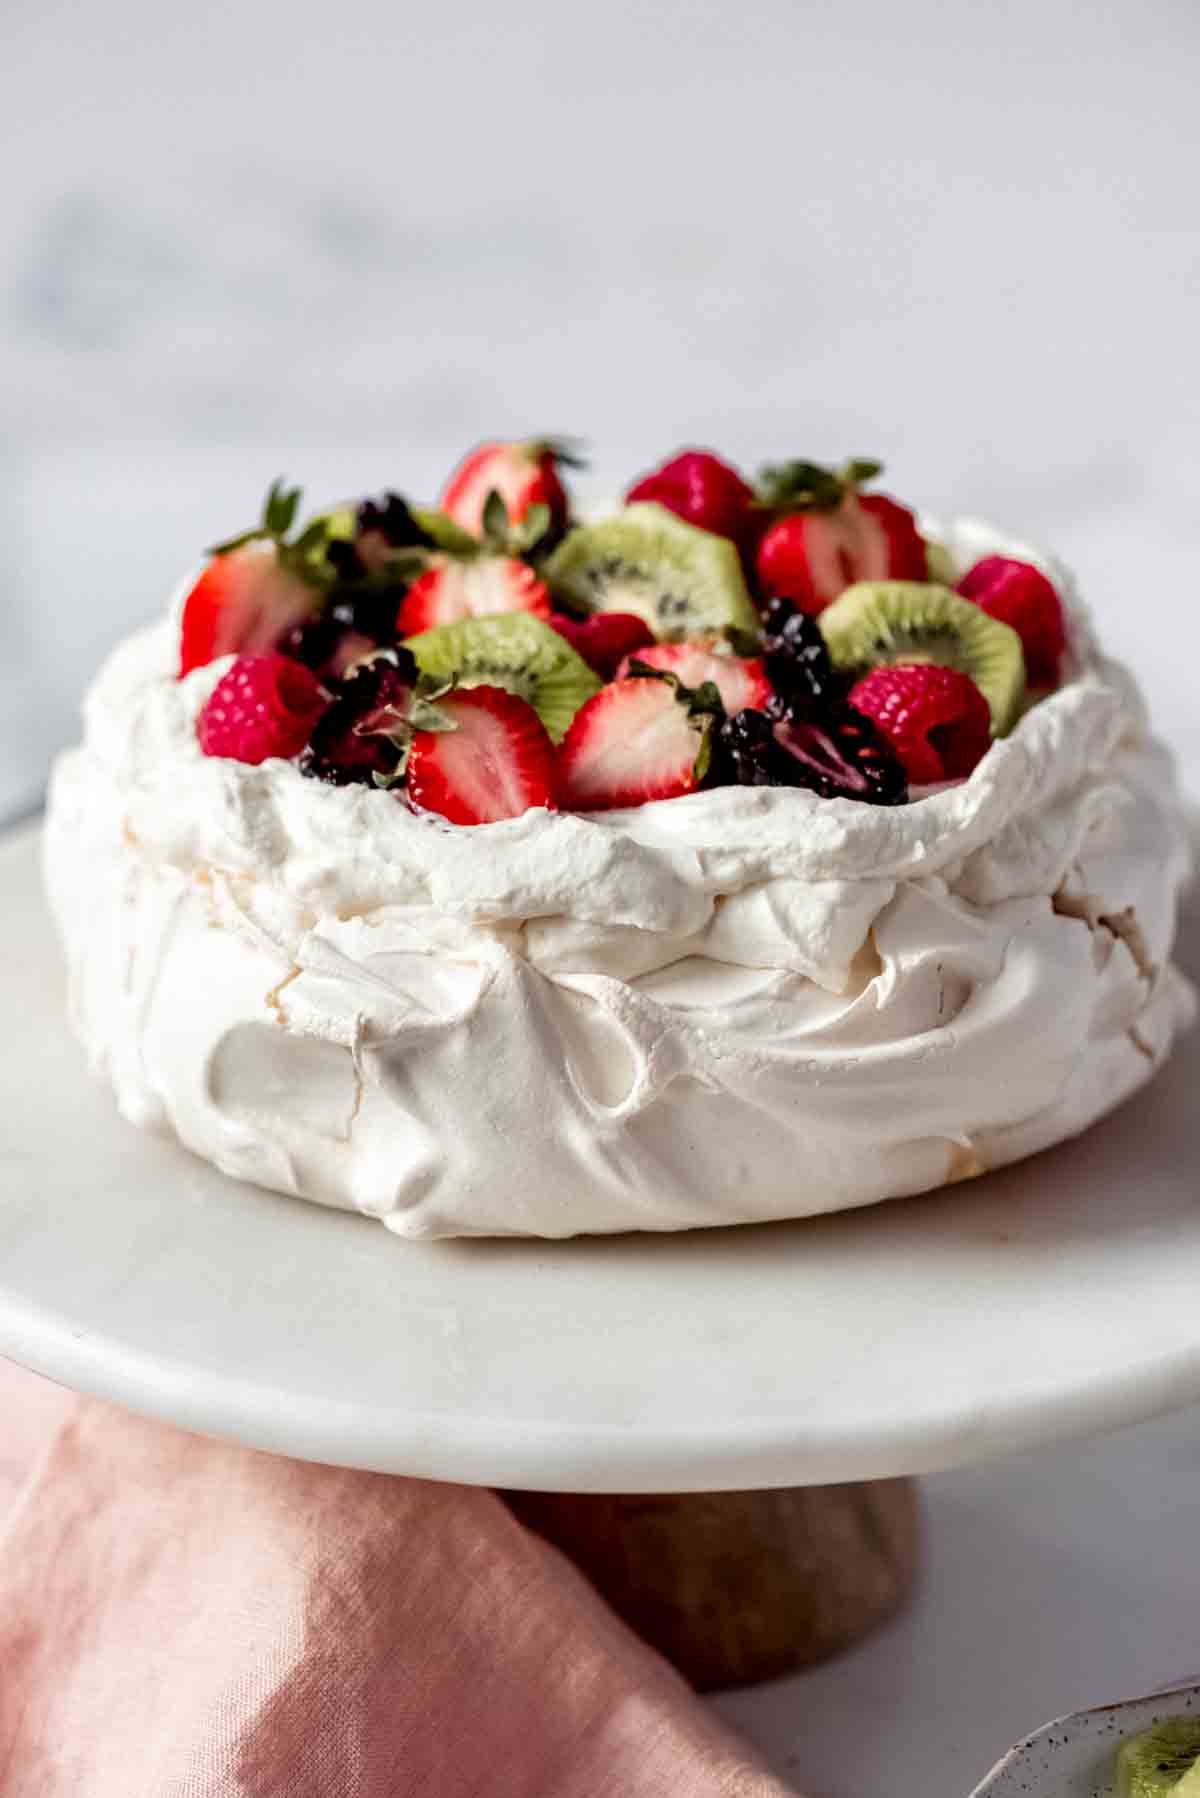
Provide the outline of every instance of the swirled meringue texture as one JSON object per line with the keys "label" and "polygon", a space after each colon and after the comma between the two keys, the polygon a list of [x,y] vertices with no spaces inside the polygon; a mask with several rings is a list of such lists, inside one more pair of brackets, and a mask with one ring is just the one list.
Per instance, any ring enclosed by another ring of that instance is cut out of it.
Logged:
{"label": "swirled meringue texture", "polygon": [[1190,852],[1171,759],[1153,739],[1130,674],[1101,655],[1065,571],[1037,552],[968,520],[939,533],[960,570],[989,552],[1032,559],[1054,578],[1070,609],[1071,646],[1065,684],[991,750],[969,781],[889,811],[785,789],[728,788],[589,818],[535,810],[516,820],[466,830],[414,814],[384,791],[322,786],[279,760],[252,767],[200,755],[194,718],[227,660],[174,680],[175,632],[170,621],[127,640],[108,661],[86,702],[86,741],[55,768],[46,837],[48,887],[67,953],[73,1023],[128,1120],[170,1133],[234,1178],[374,1216],[410,1237],[660,1230],[817,1214],[926,1190],[1016,1159],[1077,1133],[1143,1085],[1194,1013],[1193,993],[1168,960]]}

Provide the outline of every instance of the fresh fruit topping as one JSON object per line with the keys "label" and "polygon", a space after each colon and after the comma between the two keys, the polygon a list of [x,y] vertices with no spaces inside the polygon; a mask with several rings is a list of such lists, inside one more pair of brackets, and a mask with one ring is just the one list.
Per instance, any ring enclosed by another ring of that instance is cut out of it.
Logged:
{"label": "fresh fruit topping", "polygon": [[823,702],[834,689],[835,679],[826,642],[816,621],[786,597],[776,596],[768,600],[763,613],[762,655],[768,680],[778,695],[794,704]]}
{"label": "fresh fruit topping", "polygon": [[857,459],[838,472],[810,462],[794,462],[763,470],[758,489],[763,505],[784,513],[762,536],[755,559],[758,579],[764,593],[788,597],[801,609],[816,615],[856,581],[886,578],[924,580],[927,552],[912,512],[883,495],[862,495],[858,487],[881,471],[880,463]]}
{"label": "fresh fruit topping", "polygon": [[725,640],[711,636],[675,643],[663,643],[628,654],[617,671],[617,679],[628,677],[634,664],[672,673],[684,687],[695,689],[709,681],[716,686],[726,712],[765,705],[772,693],[762,661],[734,654]]}
{"label": "fresh fruit topping", "polygon": [[614,517],[571,530],[544,566],[545,579],[569,606],[586,612],[609,611],[640,615],[659,636],[704,634],[729,628],[754,633],[759,622],[744,581],[737,550],[728,540],[688,524],[657,503],[638,503]]}
{"label": "fresh fruit topping", "polygon": [[711,688],[691,691],[669,675],[632,676],[607,685],[580,709],[560,751],[560,803],[580,811],[615,809],[680,796],[698,789],[709,768],[713,728],[721,713],[719,695]]}
{"label": "fresh fruit topping", "polygon": [[987,615],[1012,627],[1022,640],[1028,681],[1033,688],[1056,687],[1066,640],[1064,615],[1060,597],[1049,579],[1033,565],[1007,557],[989,556],[976,563],[958,584],[958,592],[980,607]]}
{"label": "fresh fruit topping", "polygon": [[820,625],[835,669],[857,675],[877,666],[926,662],[955,668],[972,679],[989,704],[994,736],[1003,736],[1014,726],[1021,712],[1025,690],[1024,658],[1018,633],[957,594],[933,584],[906,582],[863,582],[852,587],[820,615]]}
{"label": "fresh fruit topping", "polygon": [[336,688],[334,700],[316,725],[301,763],[302,772],[338,786],[356,783],[388,785],[399,775],[419,704],[417,665],[404,647],[382,651],[350,670]]}
{"label": "fresh fruit topping", "polygon": [[849,695],[849,704],[871,719],[904,767],[911,783],[924,786],[968,777],[991,745],[991,716],[988,704],[972,679],[954,668],[933,664],[876,667],[855,685]]}
{"label": "fresh fruit topping", "polygon": [[320,683],[308,669],[282,654],[240,655],[215,686],[197,719],[197,735],[202,752],[208,756],[223,757],[257,765],[270,758],[288,759],[300,754],[328,702]]}
{"label": "fresh fruit topping", "polygon": [[407,644],[421,672],[438,683],[455,682],[460,689],[484,685],[499,686],[532,704],[555,743],[561,740],[579,708],[601,685],[596,675],[555,629],[529,612],[470,619],[444,625],[412,637]]}
{"label": "fresh fruit topping", "polygon": [[899,805],[907,799],[907,786],[903,767],[866,717],[844,704],[836,704],[819,713],[776,705],[770,714],[757,710],[743,710],[725,721],[720,730],[721,750],[738,784],[761,786],[787,786],[807,788],[823,798],[844,798],[877,805]]}
{"label": "fresh fruit topping", "polygon": [[611,679],[622,661],[630,653],[653,644],[657,640],[643,618],[633,614],[614,612],[598,612],[580,620],[566,614],[553,613],[548,622],[604,680]]}
{"label": "fresh fruit topping", "polygon": [[750,524],[755,492],[736,470],[709,451],[692,449],[681,451],[630,487],[626,496],[627,503],[656,502],[690,524],[736,542],[743,540]]}
{"label": "fresh fruit topping", "polygon": [[396,634],[403,637],[466,618],[513,612],[527,612],[547,619],[551,611],[548,590],[527,563],[504,556],[482,556],[469,560],[439,554],[431,557],[429,565],[416,579],[401,603],[396,616]]}
{"label": "fresh fruit topping", "polygon": [[439,501],[443,513],[476,538],[483,534],[485,506],[491,493],[498,493],[513,524],[520,524],[533,506],[546,506],[551,524],[558,529],[565,524],[569,510],[567,496],[558,472],[559,464],[573,468],[581,465],[572,445],[550,438],[515,442],[490,442],[480,445],[465,458],[447,484]]}
{"label": "fresh fruit topping", "polygon": [[557,777],[554,747],[534,707],[503,688],[482,685],[441,695],[434,704],[443,721],[437,730],[414,729],[408,754],[406,776],[410,802],[460,825],[474,825],[518,817],[531,808],[554,805]]}
{"label": "fresh fruit topping", "polygon": [[1148,1729],[1125,1741],[1116,1755],[1116,1786],[1121,1798],[1173,1798],[1200,1789],[1197,1779],[1200,1765],[1200,1717],[1193,1714],[1163,1717]]}

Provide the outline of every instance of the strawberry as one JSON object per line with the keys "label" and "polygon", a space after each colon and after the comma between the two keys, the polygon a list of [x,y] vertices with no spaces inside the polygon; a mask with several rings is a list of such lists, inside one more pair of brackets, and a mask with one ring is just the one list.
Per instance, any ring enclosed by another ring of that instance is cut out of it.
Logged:
{"label": "strawberry", "polygon": [[302,493],[278,480],[269,489],[259,524],[213,549],[204,570],[183,600],[181,614],[180,677],[223,654],[273,650],[319,614],[335,573],[325,557],[336,526],[332,513],[311,520],[293,539],[291,535]]}
{"label": "strawberry", "polygon": [[580,620],[564,614],[553,613],[547,621],[604,680],[612,679],[619,665],[630,653],[652,645],[656,640],[652,631],[641,617],[633,614],[601,611]]}
{"label": "strawberry", "polygon": [[315,588],[281,565],[275,544],[257,539],[232,550],[214,554],[184,600],[182,609],[179,677],[227,653],[271,651],[290,631],[315,614],[321,602]]}
{"label": "strawberry", "polygon": [[488,442],[480,445],[465,458],[445,486],[439,504],[440,509],[474,537],[483,535],[485,506],[492,491],[499,494],[512,524],[520,524],[533,506],[546,506],[552,526],[560,529],[566,521],[570,504],[558,472],[559,463],[573,468],[580,465],[569,444],[553,439],[538,439],[519,442]]}
{"label": "strawberry", "polygon": [[216,684],[197,720],[197,735],[203,754],[257,765],[273,757],[288,759],[300,753],[329,701],[312,671],[281,654],[241,655]]}
{"label": "strawberry", "polygon": [[515,558],[485,555],[471,560],[439,554],[431,556],[427,567],[414,582],[401,602],[396,618],[396,631],[403,638],[433,627],[477,616],[524,611],[548,619],[551,608],[548,590],[527,564]]}
{"label": "strawberry", "polygon": [[761,538],[756,555],[757,579],[765,597],[787,597],[801,610],[815,616],[856,581],[886,579],[926,580],[927,550],[911,511],[884,495],[859,493],[860,484],[880,472],[880,464],[858,460],[835,472],[804,461],[764,470],[760,488],[765,504],[783,513]]}
{"label": "strawberry", "polygon": [[876,666],[849,693],[849,705],[870,719],[904,767],[912,784],[928,785],[967,777],[991,745],[991,712],[987,701],[970,677],[950,667],[934,664]]}
{"label": "strawberry", "polygon": [[647,649],[639,649],[627,655],[617,671],[617,679],[628,677],[633,662],[673,673],[684,686],[698,689],[705,681],[715,684],[727,713],[732,714],[747,708],[761,709],[773,693],[762,659],[737,656],[719,637],[701,637],[675,643],[664,642]]}
{"label": "strawberry", "polygon": [[691,524],[737,542],[747,536],[755,494],[739,473],[708,450],[683,450],[635,483],[626,494],[626,503],[645,501],[657,502]]}
{"label": "strawberry", "polygon": [[539,717],[530,704],[503,689],[483,685],[450,691],[435,700],[442,721],[437,729],[413,729],[407,763],[407,794],[414,805],[464,826],[518,817],[531,808],[554,806],[557,781],[554,747]]}
{"label": "strawberry", "polygon": [[1028,681],[1031,687],[1055,687],[1058,683],[1066,638],[1064,614],[1060,598],[1050,580],[1032,564],[1001,556],[989,556],[976,563],[958,583],[958,592],[975,603],[990,616],[1013,627],[1022,639]]}
{"label": "strawberry", "polygon": [[708,770],[716,705],[715,694],[689,691],[670,675],[623,678],[600,689],[576,714],[560,750],[560,798],[563,805],[582,811],[621,808],[682,795],[698,789]]}

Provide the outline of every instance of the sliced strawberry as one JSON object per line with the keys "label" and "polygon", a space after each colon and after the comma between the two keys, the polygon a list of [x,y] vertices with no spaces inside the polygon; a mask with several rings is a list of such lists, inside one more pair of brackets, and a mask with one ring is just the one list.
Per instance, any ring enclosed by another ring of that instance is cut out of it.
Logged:
{"label": "sliced strawberry", "polygon": [[881,472],[881,463],[855,459],[837,471],[802,460],[762,470],[758,491],[764,506],[776,514],[776,520],[761,538],[756,555],[756,572],[764,598],[785,597],[803,611],[815,616],[856,581],[886,579],[926,580],[927,548],[911,511],[885,495],[860,493],[861,484]]}
{"label": "sliced strawberry", "polygon": [[530,567],[518,559],[486,555],[472,561],[439,554],[411,586],[399,608],[396,621],[397,633],[403,638],[431,628],[468,618],[506,612],[527,612],[548,619],[551,609],[549,592]]}
{"label": "sliced strawberry", "polygon": [[574,458],[562,444],[548,438],[518,442],[490,442],[480,445],[467,456],[449,480],[439,502],[439,508],[473,536],[483,535],[483,513],[490,492],[499,492],[512,524],[519,524],[534,505],[547,506],[554,527],[566,523],[568,499],[557,469],[560,462],[571,466]]}
{"label": "sliced strawberry", "polygon": [[627,655],[617,671],[617,679],[628,677],[633,661],[670,672],[687,688],[698,688],[705,682],[712,682],[717,688],[726,711],[730,715],[747,708],[761,709],[773,694],[762,659],[734,656],[718,637],[700,637],[677,643],[662,642],[645,649],[638,649]]}
{"label": "sliced strawberry", "polygon": [[643,618],[635,614],[599,611],[582,620],[562,614],[552,614],[548,622],[603,679],[612,679],[621,661],[636,650],[655,644],[655,636]]}
{"label": "sliced strawberry", "polygon": [[692,711],[692,695],[672,680],[632,676],[604,687],[578,710],[560,750],[560,804],[582,812],[633,806],[686,794],[698,788],[708,769],[713,716]]}
{"label": "sliced strawberry", "polygon": [[184,600],[181,623],[180,676],[223,655],[233,653],[262,654],[272,651],[290,631],[317,612],[321,598],[312,586],[281,566],[274,541],[256,540],[212,557]]}
{"label": "sliced strawberry", "polygon": [[539,717],[529,704],[504,689],[485,685],[453,691],[436,699],[436,709],[453,728],[413,731],[407,765],[407,791],[412,804],[461,825],[483,824],[519,816],[532,807],[554,806],[557,781],[554,747]]}

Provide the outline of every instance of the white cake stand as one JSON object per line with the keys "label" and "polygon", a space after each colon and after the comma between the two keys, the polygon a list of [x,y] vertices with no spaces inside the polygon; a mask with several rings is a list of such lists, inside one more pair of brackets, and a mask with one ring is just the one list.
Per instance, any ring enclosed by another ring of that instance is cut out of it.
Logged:
{"label": "white cake stand", "polygon": [[[36,832],[26,829],[0,844],[4,1053],[0,1085],[0,1353],[63,1383],[188,1428],[302,1458],[452,1481],[570,1493],[713,1493],[890,1479],[1119,1426],[1200,1399],[1200,1032],[1184,1043],[1146,1092],[1076,1143],[973,1183],[824,1220],[657,1237],[410,1244],[374,1222],[287,1199],[226,1179],[172,1143],[143,1135],[119,1119],[106,1088],[91,1081],[64,1023],[60,962],[40,893]],[[1200,962],[1200,917],[1187,922],[1184,961]]]}

